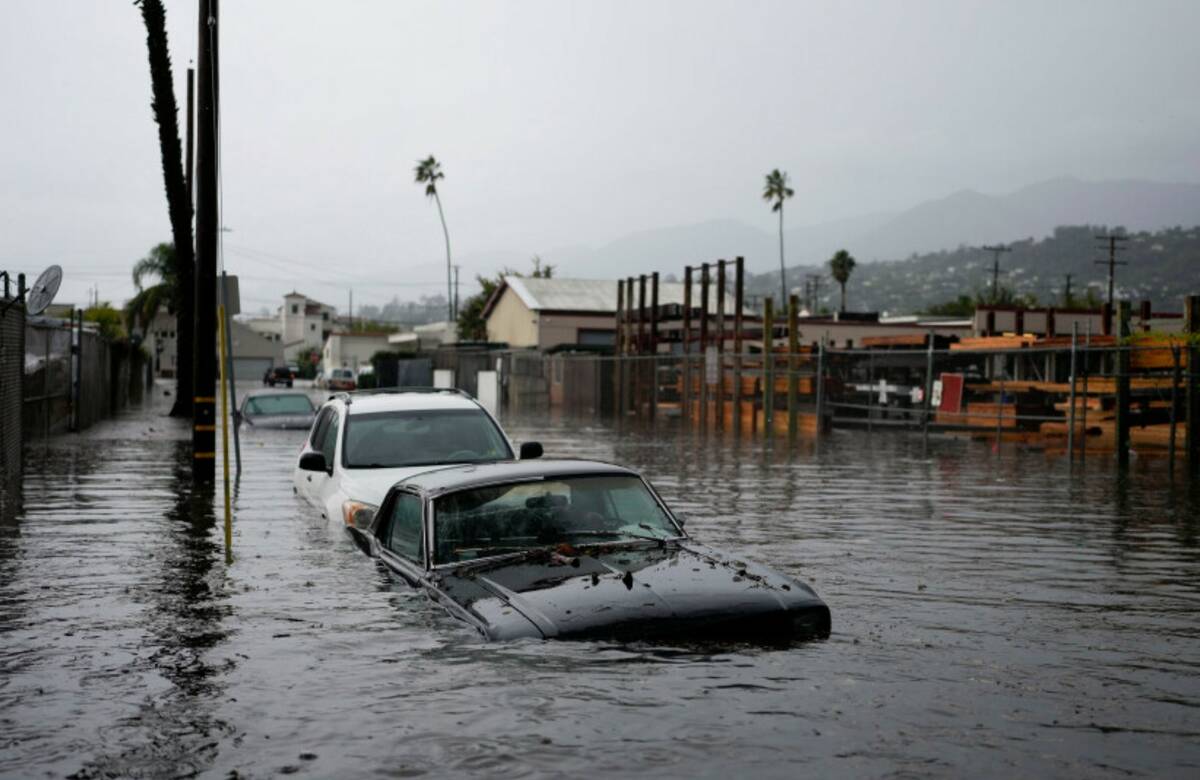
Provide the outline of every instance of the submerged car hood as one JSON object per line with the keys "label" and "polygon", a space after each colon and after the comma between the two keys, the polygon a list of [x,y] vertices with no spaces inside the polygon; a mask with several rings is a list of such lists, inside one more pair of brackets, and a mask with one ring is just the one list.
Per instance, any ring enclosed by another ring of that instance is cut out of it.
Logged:
{"label": "submerged car hood", "polygon": [[521,636],[568,637],[706,634],[713,628],[741,626],[730,633],[744,632],[752,623],[770,620],[782,624],[798,619],[812,623],[810,634],[829,633],[828,608],[808,586],[758,565],[746,563],[714,549],[684,541],[660,546],[588,548],[571,557],[548,552],[535,554],[515,563],[469,567],[437,575],[440,591],[481,620],[490,639],[503,639]]}
{"label": "submerged car hood", "polygon": [[406,479],[415,474],[428,470],[431,466],[405,466],[403,467],[366,469],[368,468],[348,469],[342,470],[342,491],[351,499],[378,506],[381,504],[389,489],[398,482]]}

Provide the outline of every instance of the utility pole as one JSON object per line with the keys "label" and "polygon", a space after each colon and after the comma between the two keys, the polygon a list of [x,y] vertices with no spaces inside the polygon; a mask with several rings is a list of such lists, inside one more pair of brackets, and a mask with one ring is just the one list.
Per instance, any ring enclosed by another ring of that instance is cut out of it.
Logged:
{"label": "utility pole", "polygon": [[216,310],[217,244],[219,235],[218,192],[219,146],[217,134],[218,118],[218,0],[199,0],[198,26],[197,89],[198,93],[196,167],[196,234],[195,291],[193,445],[193,482],[208,483],[215,480],[216,417],[215,413],[217,314]]}
{"label": "utility pole", "polygon": [[1115,265],[1127,265],[1126,261],[1116,261],[1116,255],[1117,251],[1124,251],[1127,247],[1120,245],[1129,240],[1126,236],[1113,234],[1096,235],[1096,240],[1108,243],[1109,256],[1107,260],[1100,260],[1094,261],[1095,264],[1108,265],[1108,277],[1107,281],[1108,291],[1107,298],[1110,310],[1114,304]]}
{"label": "utility pole", "polygon": [[999,258],[1002,253],[1010,253],[1012,249],[1003,245],[982,246],[983,251],[989,251],[993,253],[993,262],[992,297],[992,303],[996,303],[999,299],[998,294],[998,276]]}
{"label": "utility pole", "polygon": [[811,304],[809,307],[810,314],[815,315],[818,313],[820,304],[819,300],[820,292],[820,287],[822,280],[822,274],[808,274],[807,277],[811,283]]}
{"label": "utility pole", "polygon": [[1071,286],[1072,274],[1065,274],[1065,285],[1063,306],[1070,306],[1072,301]]}
{"label": "utility pole", "polygon": [[354,330],[353,307],[353,292],[352,288],[349,288],[348,293],[349,293],[348,310],[348,318],[349,330],[352,334]]}

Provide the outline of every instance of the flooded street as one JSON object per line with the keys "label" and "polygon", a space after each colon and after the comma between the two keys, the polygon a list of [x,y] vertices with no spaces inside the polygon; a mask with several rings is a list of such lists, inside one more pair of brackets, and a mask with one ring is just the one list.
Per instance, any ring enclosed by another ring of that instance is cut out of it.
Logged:
{"label": "flooded street", "polygon": [[293,773],[311,777],[640,775],[725,777],[864,776],[1197,776],[1200,766],[1200,488],[1160,460],[1136,459],[1127,482],[1118,481],[1108,459],[1092,456],[1072,474],[1062,458],[959,439],[931,439],[926,451],[918,435],[842,431],[790,451],[680,431],[669,423],[623,431],[567,420],[502,420],[516,440],[540,439],[549,456],[595,457],[643,469],[697,538],[809,581],[833,610],[831,639],[782,647],[713,645],[676,647],[541,641],[489,644],[363,555],[336,521],[327,521],[292,495],[290,475],[303,432],[248,430],[242,444],[244,471],[235,491],[235,564],[226,567],[213,495],[190,495],[188,424],[168,419],[161,386],[153,404],[77,436],[60,437],[28,448],[22,504],[0,521],[0,777],[264,777]]}

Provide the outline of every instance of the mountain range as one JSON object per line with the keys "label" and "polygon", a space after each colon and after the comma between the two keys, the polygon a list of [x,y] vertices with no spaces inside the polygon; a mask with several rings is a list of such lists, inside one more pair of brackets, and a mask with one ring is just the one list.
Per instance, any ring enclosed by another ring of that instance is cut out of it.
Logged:
{"label": "mountain range", "polygon": [[[1137,180],[1087,181],[1065,177],[1036,183],[1006,194],[992,195],[966,189],[898,212],[873,213],[819,224],[785,228],[784,240],[788,265],[814,266],[824,263],[837,249],[846,248],[860,262],[896,260],[922,253],[970,245],[1046,237],[1059,225],[1119,225],[1132,231],[1200,224],[1200,184]],[[649,272],[678,273],[688,263],[745,256],[748,270],[760,273],[772,271],[778,259],[778,234],[736,220],[716,219],[689,225],[666,227],[629,234],[599,247],[566,247],[545,253],[543,259],[555,265],[559,275],[584,278],[619,277]],[[801,213],[801,205],[791,205],[791,214]]]}

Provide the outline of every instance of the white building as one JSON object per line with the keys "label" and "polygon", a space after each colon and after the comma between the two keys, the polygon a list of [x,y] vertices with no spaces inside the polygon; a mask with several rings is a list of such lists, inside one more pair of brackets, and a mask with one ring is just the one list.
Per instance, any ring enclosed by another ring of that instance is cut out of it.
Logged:
{"label": "white building", "polygon": [[325,342],[322,351],[322,372],[327,378],[333,369],[346,368],[353,370],[356,374],[361,367],[370,364],[370,359],[376,352],[389,350],[389,337],[392,333],[384,332],[359,332],[351,333],[338,331],[331,333]]}
{"label": "white building", "polygon": [[307,297],[303,294],[294,291],[286,296],[275,317],[240,317],[238,321],[252,330],[282,344],[284,357],[288,363],[298,362],[298,357],[313,350],[320,351],[325,341],[334,330],[337,313],[336,308]]}

